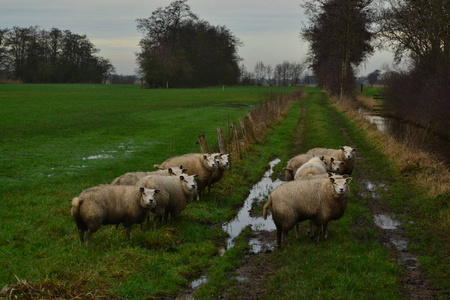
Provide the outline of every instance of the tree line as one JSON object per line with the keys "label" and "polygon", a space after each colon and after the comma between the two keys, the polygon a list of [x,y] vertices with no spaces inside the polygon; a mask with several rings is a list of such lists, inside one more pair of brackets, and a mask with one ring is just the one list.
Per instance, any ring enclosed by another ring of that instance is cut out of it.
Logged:
{"label": "tree line", "polygon": [[[385,93],[390,105],[395,107],[397,116],[445,132],[450,124],[448,113],[450,109],[450,39],[450,0],[379,0],[310,0],[303,6],[310,22],[301,32],[301,37],[309,43],[308,62],[318,80],[319,85],[340,99],[353,95],[355,88],[355,69],[374,52],[374,47],[394,51],[397,67],[393,70],[387,70],[383,76],[386,86]],[[371,73],[371,78],[379,76],[379,72]],[[402,69],[398,67],[401,62],[408,67]]]}
{"label": "tree line", "polygon": [[178,0],[171,3],[165,8],[161,7],[154,11],[150,17],[136,20],[138,30],[144,35],[140,42],[141,51],[137,55],[137,60],[141,74],[149,86],[154,88],[161,87],[192,87],[229,84],[236,84],[239,77],[239,61],[241,60],[237,54],[237,48],[242,42],[224,26],[212,26],[206,21],[201,19],[191,11],[185,0]]}
{"label": "tree line", "polygon": [[302,80],[303,73],[305,69],[305,63],[284,61],[278,64],[273,67],[269,64],[265,65],[262,61],[258,61],[254,67],[254,71],[252,72],[247,70],[244,65],[241,66],[240,77],[240,83],[244,85],[261,85],[265,84],[272,85],[278,85],[283,86],[300,84]]}
{"label": "tree line", "polygon": [[28,83],[103,83],[107,78],[109,73],[115,72],[110,60],[94,55],[99,51],[89,40],[86,36],[73,33],[69,30],[62,30],[55,28],[47,30],[35,26],[31,27],[17,27],[0,29],[0,79],[9,79],[22,81]]}

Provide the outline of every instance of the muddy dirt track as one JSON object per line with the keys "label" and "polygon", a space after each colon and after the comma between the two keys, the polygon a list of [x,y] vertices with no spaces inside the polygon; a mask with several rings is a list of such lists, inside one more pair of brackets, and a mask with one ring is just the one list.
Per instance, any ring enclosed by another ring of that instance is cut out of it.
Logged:
{"label": "muddy dirt track", "polygon": [[[390,211],[386,201],[376,192],[380,189],[389,189],[389,182],[393,179],[387,178],[375,181],[371,178],[371,170],[364,168],[364,156],[358,152],[356,165],[358,165],[357,174],[352,174],[353,179],[366,188],[355,196],[369,199],[376,199],[376,201],[367,201],[370,210],[375,220],[375,224],[369,224],[365,219],[354,224],[354,236],[358,239],[365,239],[364,235],[359,235],[365,230],[358,230],[358,227],[370,227],[378,232],[379,241],[389,252],[398,263],[401,269],[399,281],[401,285],[403,296],[408,299],[437,299],[437,292],[432,289],[424,271],[418,262],[416,255],[408,250],[408,239],[405,230],[394,214]],[[239,282],[231,288],[232,290],[224,292],[221,299],[265,299],[265,287],[267,282],[276,271],[276,267],[273,261],[273,254],[275,243],[275,231],[261,231],[254,231],[256,238],[263,247],[256,253],[251,250],[243,256],[239,267],[230,276],[237,278]],[[302,117],[296,132],[297,142],[294,146],[293,153],[300,153],[301,138],[304,125],[302,121],[307,112],[303,108]],[[348,145],[355,146],[351,137],[339,123],[338,119],[334,116],[334,112],[330,108],[329,115],[340,128],[342,134]]]}

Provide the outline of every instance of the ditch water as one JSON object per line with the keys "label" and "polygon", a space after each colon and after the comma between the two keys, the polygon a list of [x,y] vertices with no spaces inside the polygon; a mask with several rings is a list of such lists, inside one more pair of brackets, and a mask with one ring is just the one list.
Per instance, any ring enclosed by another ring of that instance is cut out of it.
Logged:
{"label": "ditch water", "polygon": [[424,151],[431,153],[446,164],[447,167],[450,167],[450,139],[432,133],[428,128],[424,128],[414,124],[404,121],[389,117],[374,114],[367,109],[359,108],[358,112],[367,120],[376,126],[379,131],[385,134],[389,134],[401,142],[411,143],[413,141],[414,146]]}

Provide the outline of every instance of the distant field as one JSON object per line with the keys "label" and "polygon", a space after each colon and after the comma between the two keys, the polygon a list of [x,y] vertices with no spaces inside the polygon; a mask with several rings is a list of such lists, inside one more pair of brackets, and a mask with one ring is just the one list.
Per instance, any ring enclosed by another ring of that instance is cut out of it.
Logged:
{"label": "distant field", "polygon": [[[66,179],[70,176],[77,176],[90,173],[92,169],[100,167],[107,169],[100,177],[87,181],[86,185],[108,181],[120,171],[134,170],[137,166],[122,163],[123,161],[141,159],[139,168],[143,170],[153,169],[153,164],[161,161],[168,155],[198,151],[197,135],[204,132],[211,146],[216,143],[216,127],[226,127],[228,120],[235,121],[247,114],[251,106],[255,105],[264,97],[265,87],[241,88],[223,88],[158,90],[141,90],[138,86],[128,85],[0,85],[1,120],[0,135],[0,148],[2,191],[9,191],[13,188],[23,188],[32,184],[41,184]],[[235,106],[229,104],[240,104]]]}
{"label": "distant field", "polygon": [[227,127],[228,122],[235,121],[244,116],[273,89],[266,87],[236,87],[195,89],[141,90],[138,86],[120,85],[0,85],[0,196],[2,204],[0,208],[0,287],[17,282],[16,276],[37,285],[44,284],[43,290],[62,289],[76,295],[96,290],[99,295],[119,295],[129,299],[164,293],[173,294],[197,272],[209,266],[218,249],[214,242],[224,236],[223,230],[207,225],[228,218],[247,190],[244,180],[256,180],[248,176],[240,181],[244,188],[235,187],[236,194],[222,195],[220,201],[215,200],[193,204],[181,217],[178,226],[141,232],[136,225],[129,242],[122,231],[109,226],[102,228],[94,235],[91,247],[80,246],[74,222],[70,216],[70,200],[84,189],[91,186],[110,182],[117,176],[130,171],[153,170],[153,164],[161,162],[169,156],[199,151],[197,135],[204,132],[210,146],[217,143],[217,127]]}

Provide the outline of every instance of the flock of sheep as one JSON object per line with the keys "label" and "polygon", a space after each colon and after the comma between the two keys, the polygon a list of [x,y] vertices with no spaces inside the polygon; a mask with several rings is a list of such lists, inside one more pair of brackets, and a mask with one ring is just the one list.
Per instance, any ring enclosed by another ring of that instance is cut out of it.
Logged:
{"label": "flock of sheep", "polygon": [[[327,239],[327,225],[329,221],[341,218],[345,212],[349,191],[348,183],[353,179],[349,176],[353,170],[355,159],[355,148],[345,146],[338,149],[313,148],[305,154],[297,155],[289,161],[285,170],[285,177],[288,182],[279,186],[270,193],[269,199],[263,208],[263,216],[266,220],[268,207],[272,206],[272,215],[277,231],[277,244],[280,248],[283,240],[286,245],[288,244],[288,233],[295,225],[296,235],[298,239],[298,223],[310,219],[309,229],[307,233],[319,241],[322,234]],[[313,234],[313,224],[316,228]]]}
{"label": "flock of sheep", "polygon": [[170,214],[172,222],[194,197],[198,200],[204,193],[207,186],[209,190],[212,184],[218,182],[222,177],[225,171],[229,169],[229,154],[217,153],[213,154],[191,153],[180,156],[169,158],[160,165],[153,166],[160,170],[152,172],[136,172],[124,174],[117,178],[109,185],[105,184],[86,189],[79,196],[72,199],[71,213],[79,232],[80,242],[84,244],[84,237],[86,232],[86,245],[89,246],[92,234],[98,230],[101,225],[113,224],[118,225],[122,223],[126,229],[127,236],[130,238],[132,224],[141,224],[149,218],[150,213],[153,213],[154,228],[164,218],[166,222]]}
{"label": "flock of sheep", "polygon": [[[167,222],[170,214],[171,221],[175,220],[176,216],[186,208],[188,202],[201,197],[207,188],[221,179],[225,171],[230,169],[229,154],[216,153],[212,154],[190,153],[170,158],[159,165],[153,165],[159,171],[126,173],[114,179],[110,185],[105,184],[89,188],[81,192],[79,196],[72,199],[71,213],[79,232],[80,242],[83,243],[86,231],[86,245],[89,246],[92,236],[102,225],[113,224],[117,226],[122,223],[126,229],[126,235],[130,238],[132,224],[141,224],[149,218],[151,212],[153,216],[154,229],[163,219]],[[348,184],[351,180],[350,175],[354,166],[356,149],[347,146],[336,149],[314,148],[289,160],[285,170],[286,183],[279,186],[270,193],[269,199],[263,208],[263,218],[267,219],[267,210],[271,205],[273,219],[277,229],[277,244],[281,248],[282,236],[286,245],[288,232],[295,226],[297,239],[299,222],[310,220],[308,234],[319,242],[321,234],[327,239],[327,225],[329,221],[341,218],[346,208],[349,191]],[[317,227],[313,233],[314,225]]]}

